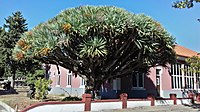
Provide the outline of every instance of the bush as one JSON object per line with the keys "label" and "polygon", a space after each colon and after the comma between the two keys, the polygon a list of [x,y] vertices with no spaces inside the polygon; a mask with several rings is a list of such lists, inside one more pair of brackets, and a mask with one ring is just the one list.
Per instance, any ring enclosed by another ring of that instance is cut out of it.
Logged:
{"label": "bush", "polygon": [[50,87],[48,87],[50,83],[53,83],[51,82],[53,81],[42,78],[38,78],[40,79],[36,80],[35,85],[36,93],[35,94],[35,98],[41,100],[42,99],[46,99],[48,94],[48,88]]}
{"label": "bush", "polygon": [[65,98],[61,100],[63,101],[81,101],[82,99],[78,97],[74,97],[70,96],[69,97],[65,97]]}

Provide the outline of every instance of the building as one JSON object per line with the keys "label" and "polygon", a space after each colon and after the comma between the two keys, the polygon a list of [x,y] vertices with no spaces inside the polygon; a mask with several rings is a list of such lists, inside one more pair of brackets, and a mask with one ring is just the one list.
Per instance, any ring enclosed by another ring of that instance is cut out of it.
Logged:
{"label": "building", "polygon": [[50,76],[50,78],[52,81],[50,94],[63,94],[67,95],[80,96],[78,97],[82,96],[82,95],[85,91],[85,82],[83,78],[82,80],[82,78],[78,76],[77,77],[72,73],[73,72],[60,66],[59,67],[59,73],[56,65],[49,65],[50,69],[49,69],[48,73]]}
{"label": "building", "polygon": [[[139,71],[135,71],[132,75],[120,78],[109,80],[104,83],[101,88],[101,92],[100,93],[102,98],[118,98],[120,93],[127,92],[129,97],[136,98],[143,98],[147,97],[148,94],[151,94],[157,97],[159,97],[168,98],[170,93],[174,93],[177,94],[177,97],[184,97],[188,91],[196,92],[200,91],[200,86],[199,82],[200,78],[200,74],[194,74],[190,72],[185,72],[181,69],[189,67],[186,65],[184,60],[189,57],[196,56],[198,56],[198,53],[179,45],[175,45],[175,50],[177,54],[177,63],[172,65],[167,65],[167,67],[159,66],[151,67],[148,73],[140,73]],[[51,86],[52,86],[52,91],[51,89],[50,93],[55,94],[69,94],[77,96],[81,96],[83,92],[84,94],[85,88],[85,81],[80,77],[79,76],[75,77],[72,72],[68,70],[61,67],[59,67],[60,69],[60,74],[58,74],[58,71],[55,65],[51,65],[51,67],[49,71],[50,77],[53,82]]]}

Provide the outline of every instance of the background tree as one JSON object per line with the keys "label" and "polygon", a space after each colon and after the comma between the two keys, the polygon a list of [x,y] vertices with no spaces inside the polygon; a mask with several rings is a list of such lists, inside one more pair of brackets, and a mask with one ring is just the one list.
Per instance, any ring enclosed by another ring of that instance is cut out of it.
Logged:
{"label": "background tree", "polygon": [[33,58],[42,61],[47,64],[54,64],[59,65],[72,71],[77,75],[87,79],[87,86],[94,91],[98,91],[102,83],[109,79],[130,75],[134,71],[143,70],[147,71],[148,68],[157,64],[165,65],[166,63],[175,61],[175,53],[173,50],[174,40],[160,24],[149,17],[142,15],[137,15],[127,12],[126,10],[114,7],[104,7],[84,6],[66,10],[47,22],[39,25],[30,31],[25,33],[17,43],[15,47],[13,55],[16,59],[20,60],[28,58]]}
{"label": "background tree", "polygon": [[27,79],[26,77],[26,81],[28,85],[32,84],[32,86],[35,82],[36,81],[37,81],[39,77],[42,78],[44,78],[45,70],[43,69],[39,69],[41,70],[35,70],[35,72],[30,74],[26,75]]}
{"label": "background tree", "polygon": [[22,12],[16,12],[11,16],[9,16],[6,20],[5,18],[6,24],[5,22],[4,27],[6,30],[6,34],[5,38],[2,38],[3,46],[2,44],[3,49],[4,49],[2,54],[4,55],[4,59],[3,60],[6,73],[7,74],[12,74],[12,81],[13,79],[12,87],[14,87],[14,83],[15,77],[19,62],[13,59],[12,56],[12,51],[17,41],[21,38],[21,34],[28,30],[27,27],[26,19],[24,19],[21,13]]}
{"label": "background tree", "polygon": [[196,56],[192,56],[194,57],[188,58],[187,57],[186,61],[189,66],[190,67],[184,70],[186,71],[190,71],[196,74],[200,73],[200,57]]}
{"label": "background tree", "polygon": [[21,12],[16,12],[14,13],[6,19],[5,18],[6,23],[4,24],[3,28],[0,28],[0,70],[3,71],[1,75],[4,76],[12,76],[13,84],[12,82],[12,87],[14,87],[14,82],[17,74],[18,77],[25,77],[28,73],[32,73],[34,74],[35,69],[39,69],[41,68],[41,64],[37,61],[30,59],[28,59],[17,61],[12,57],[13,48],[15,47],[16,42],[20,39],[22,34],[28,30],[27,27],[26,19],[24,19],[23,14],[22,16]]}
{"label": "background tree", "polygon": [[173,3],[172,7],[177,8],[190,8],[194,6],[194,2],[199,3],[200,1],[200,0],[180,0],[182,1],[177,1]]}
{"label": "background tree", "polygon": [[1,26],[0,28],[0,77],[3,77],[5,73],[4,66],[4,61],[3,63],[4,57],[3,53],[4,51],[4,46],[3,48],[4,42],[5,41],[3,41],[6,36],[6,33],[5,28],[4,30]]}

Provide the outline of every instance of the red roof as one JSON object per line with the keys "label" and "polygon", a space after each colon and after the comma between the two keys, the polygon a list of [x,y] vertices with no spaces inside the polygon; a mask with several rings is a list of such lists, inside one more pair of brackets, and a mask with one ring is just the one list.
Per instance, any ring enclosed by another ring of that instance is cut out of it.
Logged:
{"label": "red roof", "polygon": [[174,49],[176,53],[178,56],[189,57],[196,56],[200,57],[200,54],[199,53],[184,47],[179,45],[176,45]]}

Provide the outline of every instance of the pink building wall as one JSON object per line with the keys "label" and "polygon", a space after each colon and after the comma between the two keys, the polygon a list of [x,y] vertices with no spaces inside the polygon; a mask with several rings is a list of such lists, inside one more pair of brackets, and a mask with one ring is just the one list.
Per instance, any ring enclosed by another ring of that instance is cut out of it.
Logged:
{"label": "pink building wall", "polygon": [[161,90],[171,90],[172,88],[172,87],[171,83],[172,85],[171,81],[171,77],[169,73],[168,68],[164,67],[161,68],[163,68],[163,72],[161,76],[161,82],[162,86],[161,84]]}
{"label": "pink building wall", "polygon": [[[171,77],[169,73],[169,69],[167,67],[163,67],[159,66],[159,69],[161,69],[160,78],[160,90],[170,90],[172,89],[171,84]],[[156,88],[156,68],[158,67],[151,67],[148,74],[147,73],[147,78],[145,80],[145,88],[148,89],[154,89],[155,86]],[[154,84],[154,88],[153,86]]]}
{"label": "pink building wall", "polygon": [[144,83],[145,89],[150,90],[151,90],[155,89],[156,85],[156,71],[155,67],[151,67],[153,68],[150,68],[149,72],[144,79]]}
{"label": "pink building wall", "polygon": [[56,84],[58,80],[59,77],[58,72],[56,65],[50,65],[50,78],[52,81],[52,82],[51,86],[56,87],[60,87],[75,88],[79,88],[81,86],[81,82],[82,78],[78,76],[76,78],[74,74],[72,74],[71,85],[72,86],[68,85],[67,84],[69,72],[70,71],[66,69],[60,66],[59,65],[60,77],[60,85]]}
{"label": "pink building wall", "polygon": [[[122,81],[119,86],[120,86],[121,89],[116,93],[116,90],[113,89],[113,83],[111,80],[110,84],[111,90],[108,92],[111,92],[113,94],[107,93],[105,93],[105,96],[108,94],[110,98],[110,96],[114,96],[114,94],[116,94],[115,97],[118,93],[119,92],[130,92],[129,95],[130,96],[140,96],[140,95],[144,97],[148,95],[148,94],[152,94],[156,96],[159,94],[161,97],[164,96],[169,96],[168,93],[171,92],[172,89],[171,84],[171,76],[170,76],[168,68],[167,68],[160,66],[156,66],[158,67],[153,67],[149,70],[148,74],[144,75],[144,89],[141,88],[139,89],[132,88],[132,76],[125,77],[121,78],[121,82]],[[70,88],[74,90],[75,92],[73,92],[76,94],[76,91],[80,91],[77,89],[84,89],[86,87],[83,85],[81,85],[82,78],[78,76],[76,78],[74,74],[68,72],[70,71],[60,66],[59,67],[60,75],[58,75],[58,71],[56,65],[51,65],[50,72],[50,79],[54,82],[50,85],[53,87],[57,87],[58,88],[54,91],[58,91],[59,90],[58,87],[63,88],[68,88],[69,93],[73,93],[70,89],[69,91]],[[160,74],[160,84],[159,91],[158,93],[158,88],[156,84],[156,69],[161,69]],[[72,75],[71,84],[72,85],[67,85],[68,77],[69,73],[70,74]],[[56,84],[58,83],[58,79],[60,76],[60,85]],[[115,93],[112,92],[115,91]],[[81,90],[83,91],[85,90]]]}

